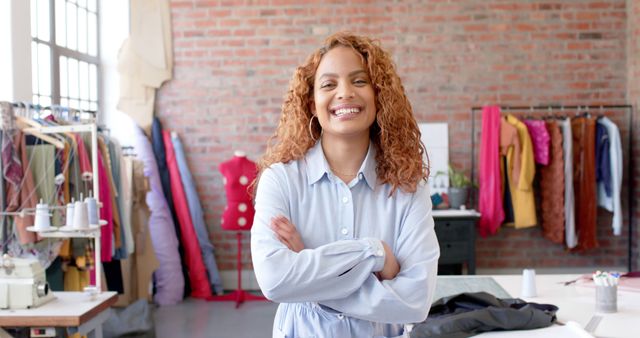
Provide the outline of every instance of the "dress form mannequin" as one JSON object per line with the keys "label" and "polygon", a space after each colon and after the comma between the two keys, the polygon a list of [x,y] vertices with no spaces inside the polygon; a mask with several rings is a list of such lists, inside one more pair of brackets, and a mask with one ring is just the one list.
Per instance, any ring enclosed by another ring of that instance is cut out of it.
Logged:
{"label": "dress form mannequin", "polygon": [[221,227],[225,230],[249,231],[253,223],[253,219],[255,211],[253,205],[251,197],[248,191],[249,186],[256,177],[257,171],[256,164],[248,159],[243,151],[236,151],[233,158],[219,165],[220,171],[224,177],[223,179],[227,200],[227,205],[224,211],[221,222]]}
{"label": "dress form mannequin", "polygon": [[235,151],[233,158],[220,164],[219,169],[223,176],[224,185],[227,199],[227,203],[221,221],[221,227],[225,230],[229,230],[236,231],[238,248],[237,257],[237,266],[238,280],[237,289],[231,293],[220,296],[213,296],[208,299],[212,301],[236,301],[236,308],[245,301],[266,301],[267,299],[261,296],[257,296],[243,290],[241,285],[242,277],[242,263],[241,259],[242,247],[242,232],[250,230],[252,225],[255,212],[252,199],[248,189],[250,184],[256,178],[257,172],[257,167],[255,163],[248,159],[243,151]]}

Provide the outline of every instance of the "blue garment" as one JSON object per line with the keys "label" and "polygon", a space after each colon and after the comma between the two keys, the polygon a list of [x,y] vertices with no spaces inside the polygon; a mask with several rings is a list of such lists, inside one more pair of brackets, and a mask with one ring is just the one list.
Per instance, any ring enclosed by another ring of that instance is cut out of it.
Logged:
{"label": "blue garment", "polygon": [[612,197],[611,171],[610,160],[609,138],[607,129],[603,124],[598,122],[596,125],[596,181],[602,184],[608,197]]}
{"label": "blue garment", "polygon": [[[404,334],[403,324],[423,321],[427,316],[435,288],[439,248],[434,229],[429,189],[422,181],[414,194],[399,190],[390,197],[392,187],[388,184],[378,184],[376,173],[375,146],[371,144],[357,176],[347,185],[331,172],[319,141],[303,158],[286,164],[278,163],[265,170],[261,175],[256,196],[256,210],[251,241],[253,264],[258,283],[266,297],[280,304],[275,319],[273,331],[274,337],[394,337]],[[297,254],[278,241],[270,227],[271,218],[282,214],[295,224],[306,248]],[[374,274],[384,267],[385,254],[381,241],[386,242],[392,249],[402,269],[394,280],[379,281]]]}
{"label": "blue garment", "polygon": [[207,230],[201,205],[194,183],[193,178],[187,164],[182,144],[177,135],[171,137],[177,162],[179,169],[182,182],[186,196],[193,225],[195,229],[197,236],[204,263],[208,273],[209,281],[216,294],[223,294],[222,284],[220,275],[215,258],[215,249],[209,239],[209,235]]}

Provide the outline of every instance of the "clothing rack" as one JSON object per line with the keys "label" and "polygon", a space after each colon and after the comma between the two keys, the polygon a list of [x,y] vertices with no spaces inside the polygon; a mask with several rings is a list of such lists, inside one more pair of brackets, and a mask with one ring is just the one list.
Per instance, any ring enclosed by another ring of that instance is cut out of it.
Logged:
{"label": "clothing rack", "polygon": [[[632,271],[633,225],[634,227],[633,206],[633,183],[632,177],[634,170],[633,160],[631,154],[633,154],[633,105],[558,105],[536,106],[499,106],[500,110],[505,113],[520,112],[518,113],[548,111],[551,117],[573,117],[567,114],[563,115],[562,112],[569,111],[576,111],[575,117],[581,116],[580,114],[585,112],[589,113],[604,112],[604,110],[624,110],[625,112],[628,125],[628,152],[627,156],[628,161],[627,168],[628,172],[627,177],[629,184],[627,191],[628,195],[628,250],[627,265],[628,271]],[[476,134],[475,128],[476,120],[476,112],[481,112],[483,107],[476,107],[471,108],[471,170],[471,180],[474,181],[475,176],[476,156],[475,152]],[[472,192],[472,200],[474,204],[476,203],[475,192]]]}

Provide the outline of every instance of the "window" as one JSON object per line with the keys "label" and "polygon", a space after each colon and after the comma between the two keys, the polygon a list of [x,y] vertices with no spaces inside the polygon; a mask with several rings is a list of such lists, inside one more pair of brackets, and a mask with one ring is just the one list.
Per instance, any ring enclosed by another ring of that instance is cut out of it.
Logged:
{"label": "window", "polygon": [[98,21],[98,0],[31,0],[32,72],[33,103],[43,106],[58,105],[77,109],[98,111],[99,78]]}

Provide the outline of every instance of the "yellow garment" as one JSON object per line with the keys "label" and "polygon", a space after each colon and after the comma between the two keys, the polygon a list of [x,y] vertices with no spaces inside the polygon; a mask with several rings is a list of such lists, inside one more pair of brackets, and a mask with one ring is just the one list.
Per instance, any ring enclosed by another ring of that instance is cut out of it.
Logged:
{"label": "yellow garment", "polygon": [[64,291],[83,291],[84,287],[89,285],[90,278],[88,270],[80,270],[74,266],[67,266],[64,276]]}
{"label": "yellow garment", "polygon": [[[522,228],[531,227],[537,225],[537,220],[535,204],[535,199],[532,185],[535,175],[535,166],[533,149],[533,145],[526,125],[513,116],[508,114],[507,122],[517,128],[521,149],[520,163],[521,165],[519,178],[515,180],[508,174],[509,179],[510,189],[514,211],[515,228]],[[513,170],[515,154],[512,151],[507,153],[507,164],[509,172]]]}

